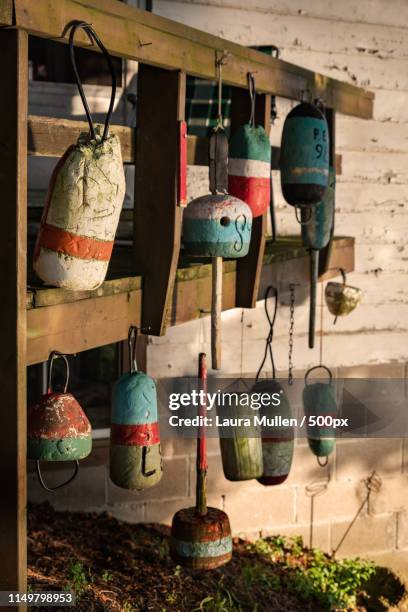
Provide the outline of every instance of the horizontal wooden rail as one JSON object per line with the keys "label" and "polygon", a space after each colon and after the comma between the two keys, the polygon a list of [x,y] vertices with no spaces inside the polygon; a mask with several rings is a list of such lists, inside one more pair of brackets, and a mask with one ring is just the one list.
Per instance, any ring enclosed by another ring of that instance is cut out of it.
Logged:
{"label": "horizontal wooden rail", "polygon": [[[70,145],[76,141],[80,133],[88,130],[88,122],[32,115],[28,119],[28,151],[29,155],[39,156],[60,157]],[[135,164],[135,128],[116,125],[112,125],[111,129],[113,133],[117,134],[121,142],[122,156],[125,164]],[[208,165],[208,138],[188,135],[188,165]],[[272,169],[279,169],[279,163],[280,147],[272,147]],[[341,155],[336,155],[336,173],[341,175]]]}
{"label": "horizontal wooden rail", "polygon": [[[34,35],[67,43],[67,25],[74,20],[84,20],[91,23],[112,54],[168,69],[178,69],[205,79],[214,79],[216,75],[215,61],[217,53],[227,52],[227,57],[223,72],[224,81],[232,86],[247,87],[247,73],[251,71],[255,76],[258,91],[299,100],[303,91],[309,89],[314,97],[322,97],[328,106],[340,112],[364,118],[372,118],[374,94],[363,89],[269,56],[265,54],[148,12],[140,10],[112,0],[63,0],[51,3],[47,0],[14,0],[15,25]],[[3,11],[5,20],[9,14],[10,0],[0,0],[0,17]],[[75,43],[81,46],[89,46],[89,40],[81,33]]]}
{"label": "horizontal wooden rail", "polygon": [[[27,294],[27,365],[46,360],[52,350],[74,353],[126,339],[129,325],[140,325],[140,313],[142,297],[142,282],[139,276],[106,281],[98,290],[90,292],[73,292],[52,288],[30,288]],[[309,283],[309,255],[298,239],[282,238],[275,244],[267,243],[258,298],[262,299],[267,286],[273,284],[282,292],[288,291],[290,281],[305,286]],[[200,263],[178,269],[171,308],[168,314],[168,325],[174,325],[200,318],[209,312],[211,303],[211,264]],[[354,238],[335,238],[328,265],[328,270],[319,280],[326,280],[339,275],[339,266],[350,272],[354,270]],[[223,311],[235,307],[236,291],[236,261],[225,261],[223,265]]]}

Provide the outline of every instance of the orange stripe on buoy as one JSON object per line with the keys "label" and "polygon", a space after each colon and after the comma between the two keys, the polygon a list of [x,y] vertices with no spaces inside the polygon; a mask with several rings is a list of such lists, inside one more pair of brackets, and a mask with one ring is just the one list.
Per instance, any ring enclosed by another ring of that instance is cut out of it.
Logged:
{"label": "orange stripe on buoy", "polygon": [[46,224],[42,224],[40,230],[37,245],[41,247],[82,259],[89,260],[109,261],[113,249],[114,241],[103,241],[88,237],[74,234],[60,228]]}

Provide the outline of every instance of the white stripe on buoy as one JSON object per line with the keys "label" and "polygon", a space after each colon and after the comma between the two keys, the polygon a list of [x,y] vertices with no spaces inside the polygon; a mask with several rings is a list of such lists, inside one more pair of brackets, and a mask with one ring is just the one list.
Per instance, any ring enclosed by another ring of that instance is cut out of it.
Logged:
{"label": "white stripe on buoy", "polygon": [[270,163],[258,160],[234,158],[230,158],[228,164],[228,174],[232,176],[239,176],[263,178],[270,178],[271,167]]}

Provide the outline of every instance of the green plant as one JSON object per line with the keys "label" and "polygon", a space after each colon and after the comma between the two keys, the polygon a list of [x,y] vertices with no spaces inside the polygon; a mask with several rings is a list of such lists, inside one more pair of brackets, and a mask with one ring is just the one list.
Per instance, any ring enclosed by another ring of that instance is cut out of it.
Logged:
{"label": "green plant", "polygon": [[[84,566],[79,562],[71,562],[68,569],[68,577],[69,583],[68,585],[69,589],[74,590],[78,597],[82,595],[88,586],[90,581],[86,574]],[[89,577],[89,571],[88,574]]]}
{"label": "green plant", "polygon": [[305,600],[315,598],[326,610],[339,609],[347,609],[355,606],[357,596],[375,570],[374,563],[358,559],[347,559],[336,561],[317,549],[310,552],[307,567],[297,567],[292,575],[288,579],[288,585]]}

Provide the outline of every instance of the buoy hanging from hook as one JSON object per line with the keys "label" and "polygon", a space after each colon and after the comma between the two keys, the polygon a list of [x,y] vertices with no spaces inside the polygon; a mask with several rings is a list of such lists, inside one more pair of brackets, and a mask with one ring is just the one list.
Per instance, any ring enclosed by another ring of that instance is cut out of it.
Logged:
{"label": "buoy hanging from hook", "polygon": [[[38,402],[29,408],[27,413],[28,435],[27,450],[28,458],[36,461],[38,479],[45,490],[52,491],[58,489],[70,483],[78,473],[78,461],[88,456],[92,449],[92,442],[91,425],[79,403],[71,393],[67,392],[69,381],[69,367],[67,355],[54,350],[50,355],[48,362],[48,386],[47,393],[42,396]],[[75,461],[74,473],[68,480],[54,487],[48,487],[43,480],[40,467],[42,461],[46,462],[63,461]],[[62,393],[53,391],[52,379],[54,363],[57,358],[62,358],[66,369],[64,387]]]}
{"label": "buoy hanging from hook", "polygon": [[112,403],[110,450],[110,477],[113,483],[124,489],[141,490],[154,486],[161,480],[163,471],[158,417],[156,385],[151,377],[137,369],[136,356],[137,327],[131,326],[129,330],[128,340],[129,354],[129,372],[122,375],[116,383],[113,390]]}
{"label": "buoy hanging from hook", "polygon": [[230,140],[230,152],[228,166],[228,185],[229,193],[246,202],[250,207],[254,218],[262,215],[269,208],[271,196],[271,147],[269,137],[262,125],[255,125],[255,110],[256,96],[255,79],[253,74],[248,73],[248,87],[251,104],[249,122],[241,126],[235,131]]}
{"label": "buoy hanging from hook", "polygon": [[217,125],[210,139],[209,158],[210,173],[209,178],[211,194],[191,200],[184,212],[183,219],[183,239],[184,251],[187,255],[211,258],[212,264],[211,344],[212,348],[212,369],[221,369],[221,322],[222,300],[222,258],[240,258],[248,254],[250,242],[252,225],[252,211],[246,203],[227,193],[228,181],[228,141],[224,132],[221,112],[222,90],[222,66],[228,56],[224,53],[220,55],[216,54],[216,69],[218,80],[218,103],[219,115]]}
{"label": "buoy hanging from hook", "polygon": [[[333,425],[333,421],[337,416],[338,412],[332,378],[332,373],[329,368],[323,365],[319,365],[311,368],[306,372],[305,379],[305,386],[303,392],[303,403],[305,415],[307,419],[307,433],[309,446],[312,452],[316,455],[319,465],[323,468],[327,464],[329,455],[332,453],[335,447],[335,438]],[[328,375],[328,381],[309,383],[309,377],[312,372],[319,369],[324,370]]]}
{"label": "buoy hanging from hook", "polygon": [[[70,57],[74,74],[89,126],[89,132],[81,133],[76,143],[70,146],[56,165],[51,177],[34,253],[34,271],[45,283],[71,290],[93,290],[100,286],[105,278],[112,252],[126,186],[119,136],[108,133],[115,100],[116,88],[116,76],[111,57],[91,25],[82,21],[76,21],[71,26],[69,40]],[[96,43],[107,61],[112,81],[110,102],[104,125],[94,125],[76,66],[74,46],[75,32],[80,29],[84,30],[92,42]]]}
{"label": "buoy hanging from hook", "polygon": [[293,108],[287,116],[283,127],[280,158],[280,168],[282,192],[287,203],[297,208],[306,208],[315,205],[323,199],[329,180],[329,132],[326,117],[320,108],[310,100],[302,102]]}

